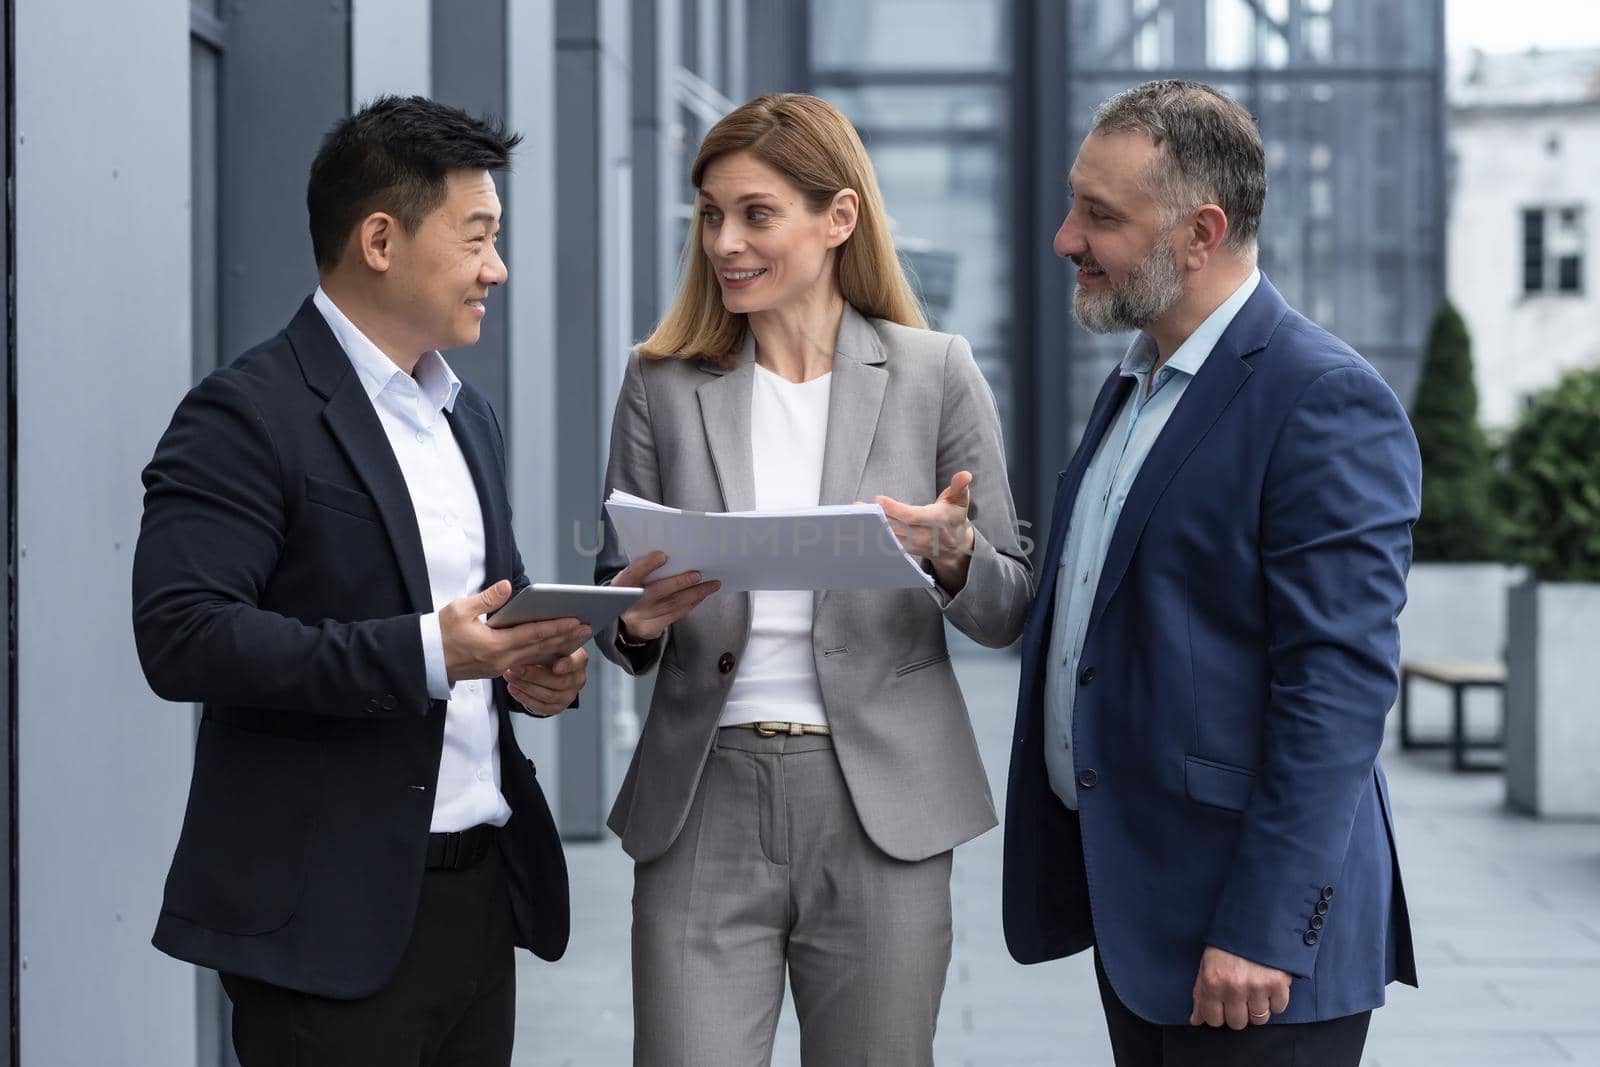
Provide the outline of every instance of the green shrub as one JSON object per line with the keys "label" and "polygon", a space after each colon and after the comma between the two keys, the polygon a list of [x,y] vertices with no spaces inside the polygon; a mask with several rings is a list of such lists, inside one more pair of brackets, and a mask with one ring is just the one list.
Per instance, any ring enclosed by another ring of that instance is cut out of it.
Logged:
{"label": "green shrub", "polygon": [[1556,385],[1538,394],[1522,415],[1506,444],[1506,466],[1502,494],[1510,520],[1510,547],[1516,560],[1527,564],[1540,581],[1600,582],[1600,368],[1570,371]]}
{"label": "green shrub", "polygon": [[1432,324],[1411,417],[1421,456],[1423,474],[1421,516],[1413,531],[1414,556],[1417,561],[1470,562],[1499,559],[1503,552],[1503,525],[1494,501],[1495,473],[1492,450],[1477,420],[1478,402],[1469,337],[1464,321],[1448,301],[1441,306]]}

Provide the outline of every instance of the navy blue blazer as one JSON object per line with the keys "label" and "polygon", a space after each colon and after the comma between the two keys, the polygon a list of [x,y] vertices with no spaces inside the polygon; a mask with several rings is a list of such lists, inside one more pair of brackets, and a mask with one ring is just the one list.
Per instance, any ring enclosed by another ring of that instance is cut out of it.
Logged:
{"label": "navy blue blazer", "polygon": [[1398,683],[1398,626],[1420,497],[1420,459],[1407,416],[1391,390],[1360,355],[1291,309],[1264,277],[1190,385],[1138,475],[1113,536],[1090,616],[1072,725],[1080,811],[1068,812],[1049,786],[1044,759],[1044,681],[1066,525],[1086,467],[1131,385],[1115,370],[1103,385],[1078,452],[1060,478],[1051,533],[1022,647],[1022,671],[1006,808],[1003,902],[1007,947],[1023,964],[1057,958],[1097,945],[1116,995],[1139,1016],[1157,1024],[1187,1024],[1200,957],[1208,944],[1294,975],[1285,1023],[1335,1018],[1382,1005],[1386,983],[1417,980],[1379,747]]}
{"label": "navy blue blazer", "polygon": [[[144,474],[145,506],[133,573],[133,624],[141,664],[153,689],[166,700],[203,702],[190,794],[153,942],[160,950],[193,963],[320,995],[354,999],[382,989],[400,962],[417,911],[447,706],[428,695],[418,619],[433,609],[421,536],[403,474],[353,366],[310,299],[284,331],[205,379],[182,401]],[[520,708],[496,679],[501,788],[514,814],[499,837],[508,870],[518,943],[551,960],[562,955],[568,939],[568,882],[560,842],[532,764],[519,751],[508,713]],[[487,578],[528,584],[513,538],[501,433],[487,400],[464,383],[448,420],[473,478],[483,514]]]}

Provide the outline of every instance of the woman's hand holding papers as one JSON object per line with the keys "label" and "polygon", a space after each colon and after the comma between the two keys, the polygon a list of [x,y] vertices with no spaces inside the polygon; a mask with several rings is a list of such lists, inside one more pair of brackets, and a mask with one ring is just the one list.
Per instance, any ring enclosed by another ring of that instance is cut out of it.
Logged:
{"label": "woman's hand holding papers", "polygon": [[971,472],[963,470],[954,474],[949,485],[932,504],[921,506],[908,505],[884,496],[877,496],[874,501],[882,507],[904,549],[909,553],[929,560],[940,585],[951,594],[958,593],[965,585],[975,542],[974,529],[969,520]]}
{"label": "woman's hand holding papers", "polygon": [[625,641],[644,642],[654,640],[721,587],[718,581],[702,581],[699,572],[691,572],[655,581],[647,581],[648,576],[666,564],[668,558],[666,552],[656,551],[630,564],[612,579],[611,585],[618,587],[642,587],[646,592],[621,616],[619,632]]}

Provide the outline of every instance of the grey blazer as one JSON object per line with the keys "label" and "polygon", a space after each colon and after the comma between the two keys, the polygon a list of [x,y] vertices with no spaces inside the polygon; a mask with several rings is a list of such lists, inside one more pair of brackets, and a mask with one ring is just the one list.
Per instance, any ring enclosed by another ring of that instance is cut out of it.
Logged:
{"label": "grey blazer", "polygon": [[[948,657],[944,618],[982,645],[1005,647],[1021,634],[1033,592],[1031,565],[1021,548],[994,400],[964,339],[864,317],[847,305],[835,353],[821,487],[821,504],[845,504],[883,494],[916,505],[932,501],[959,469],[973,472],[970,513],[977,534],[968,583],[954,598],[941,590],[836,590],[817,593],[811,642],[838,760],[861,822],[873,842],[892,858],[913,861],[936,855],[995,826],[997,818],[967,711]],[[686,818],[749,632],[751,599],[744,593],[716,593],[641,651],[619,648],[614,627],[595,638],[602,653],[634,675],[660,665],[647,721],[608,823],[634,860],[649,861],[668,851]],[[755,507],[751,431],[755,341],[750,337],[732,366],[682,359],[630,359],[615,412],[605,486],[675,507],[700,511],[749,510]],[[595,578],[606,582],[627,563],[609,528]]]}

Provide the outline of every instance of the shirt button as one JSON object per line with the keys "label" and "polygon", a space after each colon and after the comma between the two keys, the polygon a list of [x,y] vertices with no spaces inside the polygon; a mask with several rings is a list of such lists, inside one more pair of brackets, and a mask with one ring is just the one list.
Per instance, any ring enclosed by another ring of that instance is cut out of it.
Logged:
{"label": "shirt button", "polygon": [[1081,577],[1081,584],[1087,584],[1089,577],[1089,572],[1085,571]]}
{"label": "shirt button", "polygon": [[470,681],[467,686],[468,690],[475,693],[479,690],[479,683],[476,681]]}
{"label": "shirt button", "polygon": [[489,771],[485,768],[481,767],[476,770],[476,779],[481,782],[489,780]]}
{"label": "shirt button", "polygon": [[417,431],[415,434],[415,440],[419,443],[425,442],[426,438],[425,432],[421,431]]}

